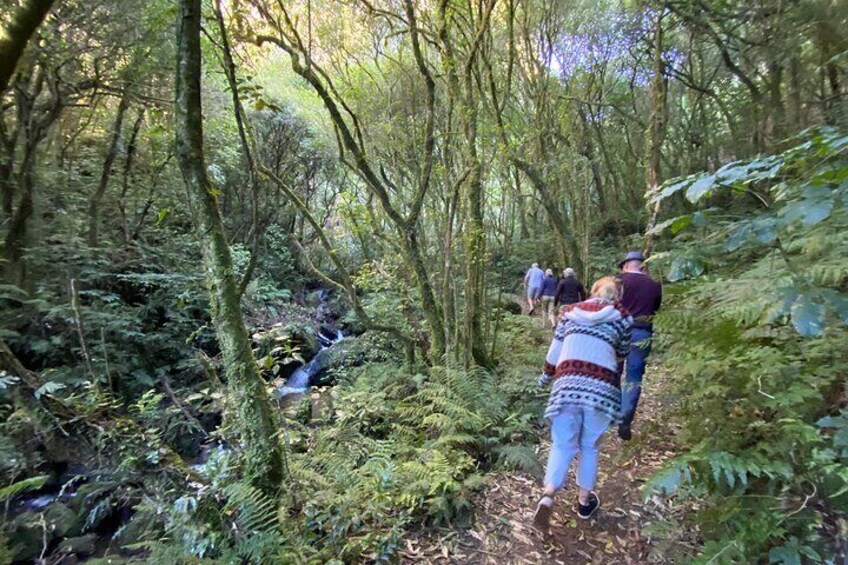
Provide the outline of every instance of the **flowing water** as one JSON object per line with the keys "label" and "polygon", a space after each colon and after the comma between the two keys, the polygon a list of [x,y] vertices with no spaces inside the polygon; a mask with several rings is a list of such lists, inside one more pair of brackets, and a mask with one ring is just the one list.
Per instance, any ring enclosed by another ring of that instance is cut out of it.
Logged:
{"label": "flowing water", "polygon": [[322,328],[317,335],[318,340],[321,346],[318,352],[310,361],[296,370],[289,378],[284,385],[276,389],[277,397],[284,398],[293,395],[299,395],[305,393],[309,386],[311,380],[324,366],[324,362],[330,353],[330,348],[335,344],[343,340],[345,336],[340,330],[336,330],[335,335],[331,335],[328,331]]}

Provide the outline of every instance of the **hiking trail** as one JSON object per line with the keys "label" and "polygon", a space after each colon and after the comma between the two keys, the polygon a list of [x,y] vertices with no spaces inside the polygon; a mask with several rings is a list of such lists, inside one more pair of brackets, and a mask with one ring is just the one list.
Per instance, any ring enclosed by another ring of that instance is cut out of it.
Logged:
{"label": "hiking trail", "polygon": [[[524,472],[500,472],[490,475],[487,486],[475,499],[474,526],[422,532],[420,536],[407,538],[406,547],[401,553],[401,563],[560,564],[617,563],[624,564],[668,562],[660,542],[644,531],[647,526],[676,511],[671,502],[655,496],[645,502],[641,488],[652,475],[676,454],[674,440],[676,433],[666,416],[671,402],[668,391],[672,376],[664,369],[659,354],[650,359],[631,442],[623,442],[618,437],[614,426],[602,438],[600,471],[596,490],[601,500],[601,508],[592,519],[585,521],[577,517],[573,465],[565,489],[557,496],[551,522],[551,532],[546,537],[532,527],[532,516],[542,490],[540,479]],[[540,437],[537,456],[542,469],[547,461],[550,437],[547,426]],[[545,353],[540,348],[540,360]]]}

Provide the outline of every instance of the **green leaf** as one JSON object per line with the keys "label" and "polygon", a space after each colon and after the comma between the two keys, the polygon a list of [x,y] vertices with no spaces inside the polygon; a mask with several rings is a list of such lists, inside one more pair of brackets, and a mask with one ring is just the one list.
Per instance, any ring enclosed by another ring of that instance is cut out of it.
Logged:
{"label": "green leaf", "polygon": [[747,175],[749,171],[749,164],[742,163],[741,161],[737,161],[726,164],[716,172],[716,178],[724,183],[731,184],[741,179]]}
{"label": "green leaf", "polygon": [[848,324],[848,296],[846,296],[833,289],[826,289],[821,292],[824,299],[829,310],[840,319],[843,323]]}
{"label": "green leaf", "polygon": [[5,500],[25,491],[38,489],[42,487],[50,477],[47,475],[38,476],[32,477],[19,481],[0,489],[0,500]]}
{"label": "green leaf", "polygon": [[752,222],[752,232],[757,241],[762,244],[767,244],[772,242],[777,239],[777,219],[772,216],[763,216]]}
{"label": "green leaf", "polygon": [[745,183],[749,183],[764,180],[772,179],[779,174],[784,165],[785,160],[772,156],[754,162],[749,165],[749,173],[745,179]]}
{"label": "green leaf", "polygon": [[746,244],[753,230],[753,225],[749,222],[743,222],[734,226],[730,232],[726,244],[726,249],[731,252],[736,251]]}
{"label": "green leaf", "polygon": [[837,150],[848,144],[848,136],[843,136],[845,137],[836,138],[829,141],[828,146],[833,150]]}
{"label": "green leaf", "polygon": [[670,228],[672,234],[676,234],[680,232],[690,225],[689,224],[692,222],[692,216],[688,215],[684,215],[677,218],[671,223]]}
{"label": "green leaf", "polygon": [[689,188],[686,193],[686,197],[690,202],[694,203],[696,202],[714,188],[716,183],[716,179],[714,175],[707,175],[700,178],[693,184]]}
{"label": "green leaf", "polygon": [[793,305],[797,299],[799,294],[793,287],[786,287],[777,292],[776,296],[777,300],[765,311],[764,324],[772,324],[790,312]]}
{"label": "green leaf", "polygon": [[801,555],[797,538],[793,537],[785,545],[772,548],[769,552],[769,564],[797,565],[801,565]]}
{"label": "green leaf", "polygon": [[649,496],[653,493],[663,493],[671,495],[675,493],[684,482],[691,480],[691,473],[687,463],[677,463],[672,466],[654,475],[645,486],[645,493]]}
{"label": "green leaf", "polygon": [[703,264],[698,260],[693,258],[677,256],[672,260],[667,277],[670,282],[674,282],[689,278],[695,278],[703,274],[704,268]]}
{"label": "green leaf", "polygon": [[50,395],[62,389],[66,388],[66,385],[62,383],[54,381],[49,381],[45,383],[35,391],[34,396],[38,399],[45,395]]}
{"label": "green leaf", "polygon": [[0,391],[5,390],[17,384],[20,380],[17,376],[11,375],[4,371],[0,370]]}
{"label": "green leaf", "polygon": [[690,176],[682,179],[683,180],[674,179],[664,184],[659,191],[652,195],[649,194],[645,196],[650,196],[650,203],[655,203],[664,200],[678,192],[692,182],[692,177]]}
{"label": "green leaf", "polygon": [[703,227],[709,224],[709,216],[704,212],[699,211],[692,214],[691,221],[692,225],[699,227]]}
{"label": "green leaf", "polygon": [[[657,224],[645,233],[648,235],[658,235],[665,231],[666,229],[671,228],[675,225],[679,225],[680,223],[689,218],[689,215],[683,215],[685,216],[680,216],[669,219]],[[675,230],[673,233],[677,233]],[[688,220],[685,222],[688,223]]]}
{"label": "green leaf", "polygon": [[834,206],[833,191],[825,186],[810,186],[803,192],[803,199],[789,202],[779,211],[782,225],[787,225],[800,220],[806,226],[812,226],[828,218]]}
{"label": "green leaf", "polygon": [[822,333],[825,311],[824,306],[813,301],[812,298],[806,295],[801,295],[793,305],[791,311],[791,316],[793,325],[798,333],[806,337],[816,336]]}

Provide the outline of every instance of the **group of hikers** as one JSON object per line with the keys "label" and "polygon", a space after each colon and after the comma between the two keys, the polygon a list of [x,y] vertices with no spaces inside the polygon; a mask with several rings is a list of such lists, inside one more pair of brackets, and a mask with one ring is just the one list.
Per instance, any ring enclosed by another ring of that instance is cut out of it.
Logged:
{"label": "group of hikers", "polygon": [[534,513],[534,524],[541,531],[548,532],[555,495],[564,487],[570,465],[577,458],[576,482],[578,489],[577,516],[584,519],[590,519],[600,506],[600,498],[594,490],[598,474],[600,437],[613,425],[617,425],[619,438],[626,441],[632,438],[631,427],[640,397],[642,381],[653,335],[652,318],[661,306],[662,287],[644,271],[645,256],[639,251],[630,251],[620,262],[618,275],[602,277],[593,283],[588,298],[573,269],[566,268],[558,282],[550,268],[543,272],[535,262],[525,276],[528,304],[532,315],[540,301],[544,307],[543,323],[548,319],[554,329],[553,338],[545,359],[543,372],[538,381],[539,387],[553,383],[544,415],[551,425],[551,447],[544,480],[544,491]]}
{"label": "group of hikers", "polygon": [[560,305],[567,305],[582,301],[586,298],[586,291],[582,284],[577,280],[575,270],[569,267],[563,270],[561,279],[557,279],[550,268],[543,271],[539,268],[538,263],[533,263],[525,277],[530,316],[535,312],[537,305],[541,304],[543,312],[542,323],[550,322],[551,327],[556,326],[556,313]]}

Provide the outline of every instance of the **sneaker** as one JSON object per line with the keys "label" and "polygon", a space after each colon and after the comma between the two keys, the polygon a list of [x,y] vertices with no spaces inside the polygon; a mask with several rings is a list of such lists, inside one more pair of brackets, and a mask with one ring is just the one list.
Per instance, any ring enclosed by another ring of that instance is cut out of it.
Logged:
{"label": "sneaker", "polygon": [[625,441],[629,441],[632,437],[631,429],[630,424],[620,424],[618,427],[618,434],[619,438]]}
{"label": "sneaker", "polygon": [[600,505],[600,500],[595,492],[590,492],[587,503],[586,505],[580,504],[578,500],[578,515],[581,519],[588,520],[598,509]]}
{"label": "sneaker", "polygon": [[550,521],[552,510],[553,500],[551,497],[545,496],[538,503],[533,519],[533,524],[535,528],[544,533],[548,533],[550,525]]}

